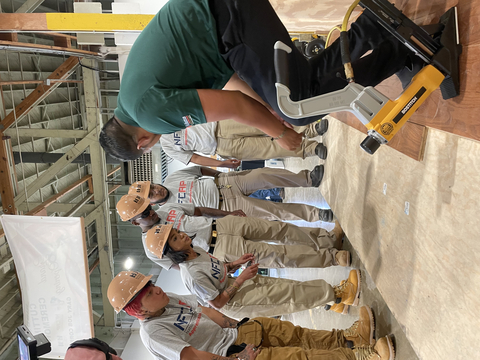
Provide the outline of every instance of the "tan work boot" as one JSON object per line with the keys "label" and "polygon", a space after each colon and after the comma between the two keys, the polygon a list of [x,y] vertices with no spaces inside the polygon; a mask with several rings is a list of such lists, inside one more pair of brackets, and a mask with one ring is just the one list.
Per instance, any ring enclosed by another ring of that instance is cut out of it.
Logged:
{"label": "tan work boot", "polygon": [[352,341],[355,347],[375,344],[374,336],[375,326],[374,317],[370,307],[366,306],[362,306],[360,310],[359,320],[355,322],[350,328],[344,331],[344,336],[347,341]]}
{"label": "tan work boot", "polygon": [[350,266],[351,262],[351,254],[349,251],[345,250],[339,250],[335,255],[334,265],[336,265],[346,267]]}
{"label": "tan work boot", "polygon": [[338,301],[346,305],[350,305],[357,306],[359,302],[360,291],[361,287],[361,275],[360,270],[351,270],[348,279],[344,282],[334,287],[335,297],[341,301]]}
{"label": "tan work boot", "polygon": [[393,344],[389,336],[387,336],[378,340],[375,346],[361,346],[354,349],[353,350],[357,360],[394,360],[395,354]]}
{"label": "tan work boot", "polygon": [[[349,310],[350,306],[342,303],[338,303],[340,304],[327,305],[325,306],[325,310],[330,311],[328,310],[333,311],[343,315],[347,315],[349,312]],[[344,279],[343,281],[345,281]]]}
{"label": "tan work boot", "polygon": [[[333,311],[341,314],[344,315],[348,314],[350,306],[342,303],[337,303],[339,304],[328,305],[330,304],[325,305],[324,309],[327,311]],[[341,285],[346,282],[346,280],[342,280],[340,283],[340,285]]]}

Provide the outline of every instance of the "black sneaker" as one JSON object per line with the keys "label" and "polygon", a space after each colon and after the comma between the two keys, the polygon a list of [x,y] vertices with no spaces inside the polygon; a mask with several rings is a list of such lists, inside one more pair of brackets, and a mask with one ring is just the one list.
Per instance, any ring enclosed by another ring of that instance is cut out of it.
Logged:
{"label": "black sneaker", "polygon": [[324,166],[322,165],[317,165],[310,173],[310,177],[312,181],[312,187],[316,187],[320,186],[321,182],[323,178],[324,172]]}
{"label": "black sneaker", "polygon": [[322,143],[318,143],[318,144],[315,149],[315,154],[321,159],[325,160],[327,157],[327,147]]}
{"label": "black sneaker", "polygon": [[315,125],[315,129],[318,135],[322,136],[323,135],[327,132],[328,128],[328,120],[325,118],[324,118],[320,120],[322,121],[316,123]]}
{"label": "black sneaker", "polygon": [[332,222],[333,220],[333,214],[332,210],[328,209],[320,209],[319,212],[319,220],[326,222]]}

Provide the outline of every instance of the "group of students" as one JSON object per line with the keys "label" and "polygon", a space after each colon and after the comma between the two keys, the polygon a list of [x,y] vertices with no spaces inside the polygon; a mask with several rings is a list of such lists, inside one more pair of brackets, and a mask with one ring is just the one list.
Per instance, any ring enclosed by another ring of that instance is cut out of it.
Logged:
{"label": "group of students", "polygon": [[[256,199],[252,205],[248,195],[259,188],[257,177],[268,177],[260,188],[267,188],[281,180],[292,186],[313,186],[310,171],[302,171],[297,174],[281,169],[261,169],[243,172],[223,173],[201,167],[190,167],[171,174],[162,185],[144,181],[135,182],[117,204],[117,211],[121,219],[141,228],[143,246],[148,257],[165,270],[179,270],[183,283],[193,296],[181,296],[166,293],[149,282],[149,277],[133,271],[124,271],[117,275],[109,286],[108,297],[117,312],[123,310],[141,320],[141,337],[146,347],[159,359],[219,359],[232,356],[242,359],[264,358],[269,359],[287,350],[287,359],[368,359],[393,360],[394,350],[390,337],[385,337],[376,342],[373,337],[375,326],[372,311],[367,307],[362,307],[359,320],[349,329],[342,331],[317,331],[294,326],[290,323],[269,318],[322,306],[343,314],[347,313],[349,306],[358,306],[361,287],[361,275],[358,269],[351,270],[348,277],[335,287],[320,279],[303,282],[259,275],[258,268],[276,268],[350,266],[352,257],[349,251],[341,250],[343,232],[337,220],[332,232],[319,228],[303,228],[277,219],[286,218],[296,219],[301,212],[289,209],[291,205],[306,206],[302,204],[273,203]],[[240,268],[244,270],[236,277],[230,276]],[[316,221],[319,217],[313,218],[305,216],[303,220]],[[305,214],[317,208],[303,210]],[[156,211],[151,206],[160,205]]]}
{"label": "group of students", "polygon": [[[347,278],[334,287],[322,280],[300,282],[257,275],[258,268],[351,266],[351,253],[341,249],[343,232],[337,221],[332,232],[317,228],[300,228],[283,220],[333,221],[333,211],[302,204],[276,203],[249,197],[255,190],[282,187],[318,187],[323,179],[323,164],[294,174],[286,170],[264,169],[222,174],[209,168],[196,166],[171,174],[162,185],[146,181],[135,183],[116,205],[120,218],[142,228],[142,242],[148,257],[163,268],[179,270],[185,286],[193,293],[190,297],[167,294],[151,283],[150,277],[134,271],[123,271],[114,278],[108,289],[108,298],[117,312],[124,310],[141,320],[141,337],[146,347],[159,359],[178,360],[258,359],[393,360],[396,354],[389,336],[374,341],[375,325],[371,309],[365,306],[360,309],[360,318],[347,330],[320,331],[303,328],[271,317],[324,305],[338,313],[346,313],[351,305],[358,305],[361,286],[360,270],[352,270]],[[166,152],[185,163],[236,168],[241,160],[316,156],[327,159],[327,149],[324,144],[310,139],[328,130],[327,120],[314,123],[319,117],[290,118],[281,113],[276,98],[276,76],[273,63],[275,43],[279,40],[292,47],[288,56],[288,79],[291,99],[296,101],[345,88],[340,43],[336,41],[318,56],[306,59],[290,41],[290,36],[267,0],[170,0],[141,33],[131,50],[124,72],[115,115],[102,128],[99,140],[106,153],[123,161],[138,159],[160,141]],[[418,58],[379,24],[369,13],[364,13],[353,23],[347,34],[356,82],[364,86],[374,86],[395,73],[406,84],[415,74]],[[223,156],[224,161],[201,156],[197,153]],[[229,276],[241,266],[247,266],[237,278]],[[156,211],[151,205],[161,205]]]}

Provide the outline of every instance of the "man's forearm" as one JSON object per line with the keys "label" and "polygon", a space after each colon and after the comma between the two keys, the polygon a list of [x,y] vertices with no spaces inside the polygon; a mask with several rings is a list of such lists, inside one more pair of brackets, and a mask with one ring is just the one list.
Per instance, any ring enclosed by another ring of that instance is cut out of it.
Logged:
{"label": "man's forearm", "polygon": [[206,89],[197,89],[197,91],[207,122],[213,122],[230,119],[249,126],[252,126],[273,137],[282,148],[289,150],[293,150],[301,147],[302,135],[287,127],[280,121],[261,103],[239,91],[216,90]]}
{"label": "man's forearm", "polygon": [[190,161],[196,164],[203,166],[222,167],[222,161],[208,157],[200,156],[202,155],[193,154],[191,159]]}
{"label": "man's forearm", "polygon": [[220,294],[213,300],[208,302],[217,309],[220,309],[232,299],[239,289],[241,285],[238,281],[238,279],[237,279]]}
{"label": "man's forearm", "polygon": [[237,326],[238,322],[237,320],[230,318],[223,314],[218,311],[218,310],[211,308],[200,306],[202,309],[202,313],[204,314],[218,325],[223,328],[234,328]]}
{"label": "man's forearm", "polygon": [[229,213],[229,212],[217,209],[205,207],[196,207],[194,211],[194,216],[203,216],[209,218],[222,218],[230,214]]}
{"label": "man's forearm", "polygon": [[212,122],[230,119],[246,125],[254,127],[273,137],[281,135],[285,127],[282,123],[278,121],[272,113],[261,103],[239,91],[215,90],[205,90],[199,89],[197,90],[206,118],[207,122]]}
{"label": "man's forearm", "polygon": [[230,358],[226,357],[207,352],[199,350],[196,349],[191,346],[190,346],[183,349],[180,355],[180,360],[233,360]]}
{"label": "man's forearm", "polygon": [[220,172],[215,170],[208,167],[201,167],[201,172],[203,176],[210,176],[215,177],[219,174],[222,172]]}

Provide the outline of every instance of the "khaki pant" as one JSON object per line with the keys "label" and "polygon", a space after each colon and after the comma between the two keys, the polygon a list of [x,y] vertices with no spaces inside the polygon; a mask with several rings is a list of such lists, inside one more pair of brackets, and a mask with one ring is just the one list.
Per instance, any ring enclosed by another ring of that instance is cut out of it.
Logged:
{"label": "khaki pant", "polygon": [[[219,310],[224,314],[232,318],[241,319],[245,317],[268,316],[278,316],[314,308],[335,300],[334,292],[332,286],[321,279],[302,282],[293,280],[256,275],[255,277],[244,282],[232,299]],[[232,278],[228,278],[228,287],[236,280]]]}
{"label": "khaki pant", "polygon": [[218,121],[216,133],[217,143],[216,153],[224,158],[235,158],[241,160],[259,160],[290,157],[299,157],[303,158],[311,156],[315,156],[315,149],[318,142],[308,139],[318,135],[315,129],[315,122],[306,126],[293,128],[299,133],[305,132],[305,137],[302,142],[301,147],[294,151],[290,151],[282,148],[276,141],[272,141],[270,137],[256,128],[245,125],[232,120]]}
{"label": "khaki pant", "polygon": [[247,344],[252,344],[258,347],[263,336],[262,349],[256,358],[258,360],[275,360],[279,359],[288,360],[355,360],[355,356],[353,351],[345,347],[345,339],[341,330],[326,331],[309,329],[296,326],[289,322],[275,319],[259,317],[255,319],[263,325],[263,330],[259,324],[251,320],[243,325],[239,327],[237,339],[234,345]]}
{"label": "khaki pant", "polygon": [[258,190],[265,189],[271,189],[277,187],[311,187],[312,183],[309,170],[303,170],[296,174],[288,170],[273,168],[263,168],[238,172],[223,173],[218,176],[217,181],[219,185],[219,190],[224,200],[220,203],[220,209],[225,211],[242,210],[250,217],[257,217],[268,220],[304,220],[310,222],[314,222],[319,220],[319,209],[314,206],[304,204],[292,203],[279,203],[249,197],[249,195]]}
{"label": "khaki pant", "polygon": [[213,255],[224,262],[230,262],[236,260],[246,253],[255,253],[260,267],[273,268],[285,268],[308,267],[321,268],[332,266],[335,255],[338,250],[334,248],[335,240],[335,234],[320,228],[303,228],[289,223],[265,220],[256,218],[228,216],[217,220],[217,232],[218,236]]}

